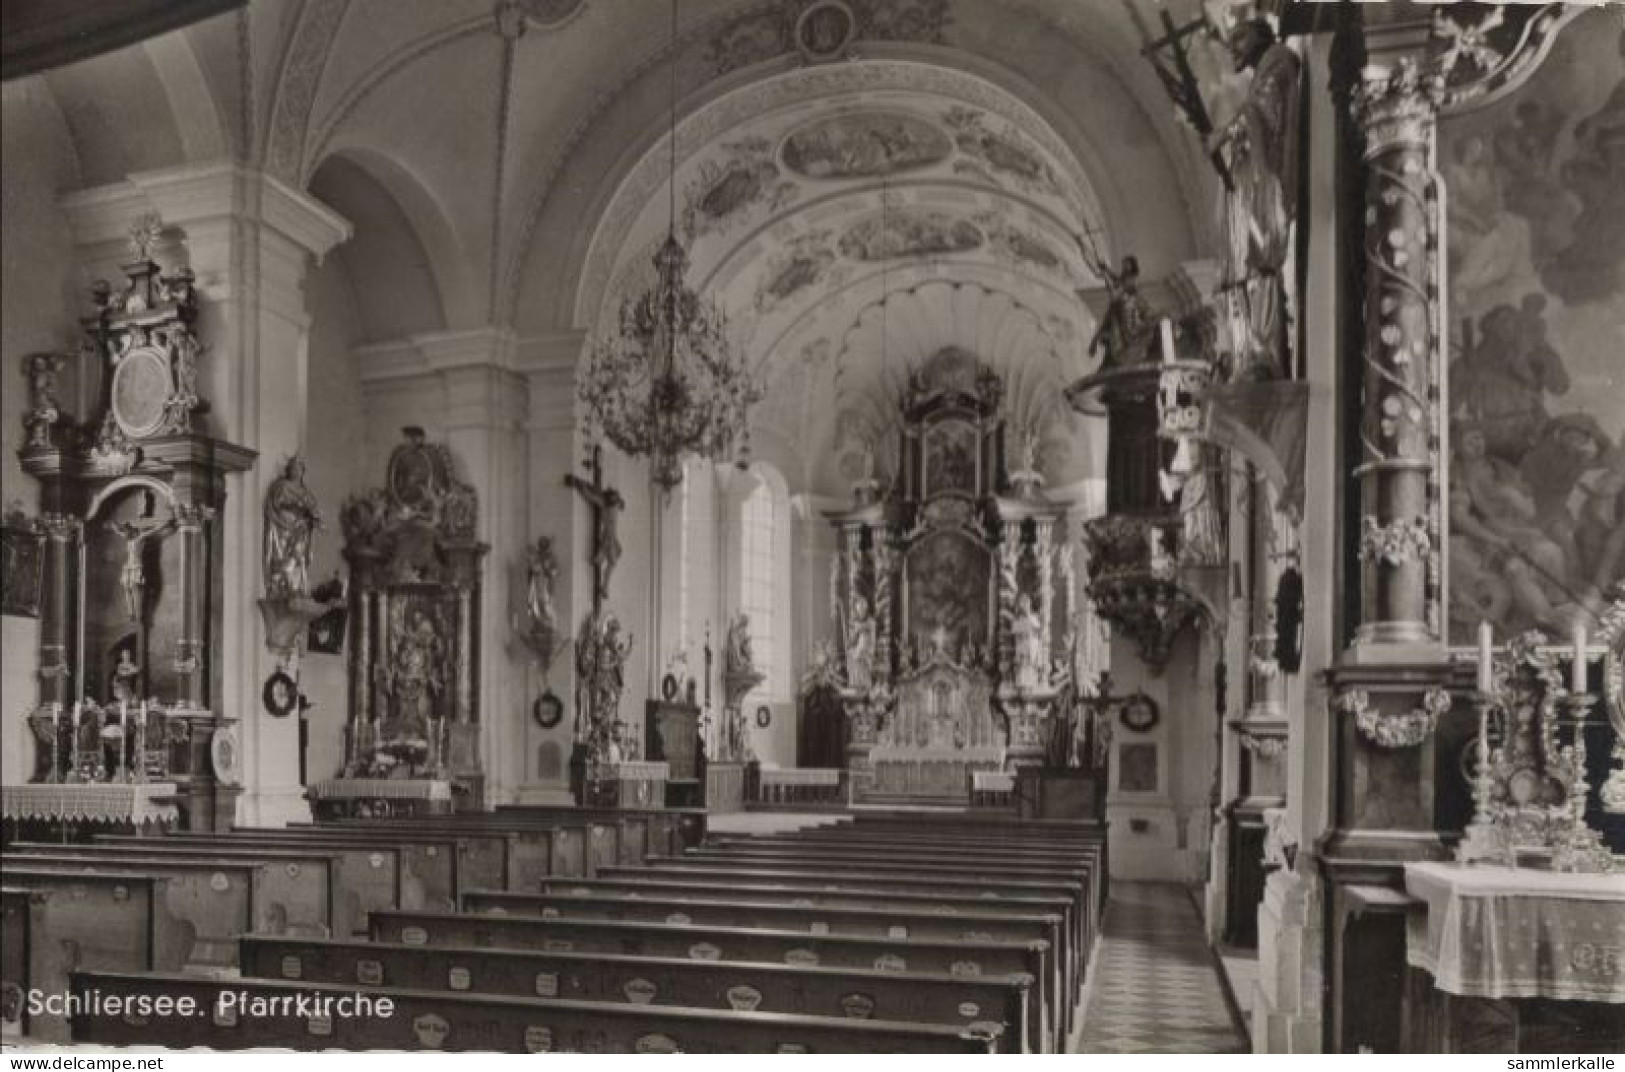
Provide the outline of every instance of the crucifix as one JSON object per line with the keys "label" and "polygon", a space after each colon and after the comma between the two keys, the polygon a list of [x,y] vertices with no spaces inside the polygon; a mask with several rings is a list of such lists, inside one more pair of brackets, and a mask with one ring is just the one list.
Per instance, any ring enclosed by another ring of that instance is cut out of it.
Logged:
{"label": "crucifix", "polygon": [[[1168,11],[1162,9],[1160,16],[1165,36],[1147,42],[1141,52],[1151,63],[1170,98],[1184,114],[1205,145],[1213,133],[1213,124],[1194,72],[1190,64],[1186,38],[1209,30],[1205,19],[1198,18],[1182,27],[1177,27]],[[1217,149],[1211,149],[1209,155],[1227,190],[1232,189],[1232,179],[1227,161]]]}
{"label": "crucifix", "polygon": [[144,513],[131,522],[107,522],[106,527],[120,536],[126,544],[126,559],[119,576],[130,620],[140,623],[143,615],[143,593],[146,583],[142,562],[143,544],[149,539],[156,538],[161,540],[176,523],[174,518],[162,519],[155,516],[155,501],[152,492],[146,492]]}
{"label": "crucifix", "polygon": [[626,505],[618,490],[604,485],[601,445],[594,445],[590,464],[591,482],[571,473],[564,476],[564,483],[583,496],[592,509],[593,541],[591,556],[594,577],[593,604],[595,616],[607,597],[611,575],[621,554],[621,546],[617,534],[617,515]]}

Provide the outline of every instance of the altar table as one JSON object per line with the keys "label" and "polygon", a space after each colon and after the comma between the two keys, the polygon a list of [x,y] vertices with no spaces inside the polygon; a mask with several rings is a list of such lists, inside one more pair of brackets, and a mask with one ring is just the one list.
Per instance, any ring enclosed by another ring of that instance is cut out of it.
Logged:
{"label": "altar table", "polygon": [[37,783],[0,787],[0,813],[8,820],[37,820],[96,823],[128,823],[138,826],[173,823],[180,816],[175,801],[177,786],[170,782],[141,783]]}
{"label": "altar table", "polygon": [[1406,891],[1426,905],[1426,912],[1411,912],[1407,922],[1407,962],[1430,973],[1437,988],[1458,996],[1496,999],[1533,998],[1625,1004],[1625,873],[1582,875],[1503,867],[1431,863],[1412,863],[1405,867]]}

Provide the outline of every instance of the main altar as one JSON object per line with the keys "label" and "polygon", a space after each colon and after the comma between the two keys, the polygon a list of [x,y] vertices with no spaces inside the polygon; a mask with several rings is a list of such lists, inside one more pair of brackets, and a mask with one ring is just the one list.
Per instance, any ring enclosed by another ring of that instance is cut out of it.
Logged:
{"label": "main altar", "polygon": [[1042,764],[1049,738],[1072,694],[1070,650],[1075,581],[1063,507],[1044,496],[1028,450],[1016,472],[1007,472],[1003,385],[997,374],[967,353],[946,350],[912,372],[899,403],[897,476],[886,491],[872,477],[857,485],[853,507],[825,515],[839,535],[830,584],[836,637],[828,672],[847,726],[846,759],[853,801],[966,803],[976,774]]}

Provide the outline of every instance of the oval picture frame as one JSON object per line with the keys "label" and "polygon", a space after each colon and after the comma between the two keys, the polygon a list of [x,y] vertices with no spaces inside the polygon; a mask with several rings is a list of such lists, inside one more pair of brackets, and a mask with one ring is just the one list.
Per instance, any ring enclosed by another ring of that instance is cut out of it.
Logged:
{"label": "oval picture frame", "polygon": [[662,678],[661,687],[661,694],[664,701],[669,703],[675,701],[679,690],[679,682],[674,674],[668,673]]}
{"label": "oval picture frame", "polygon": [[559,697],[549,689],[537,697],[533,704],[533,717],[538,725],[544,729],[550,729],[558,725],[562,721],[563,713],[563,704]]}
{"label": "oval picture frame", "polygon": [[277,718],[286,717],[299,707],[299,691],[296,681],[284,671],[278,670],[267,678],[262,690],[262,705],[269,714]]}
{"label": "oval picture frame", "polygon": [[1141,692],[1126,698],[1122,703],[1119,713],[1120,722],[1128,729],[1135,732],[1147,732],[1154,728],[1159,720],[1160,714],[1157,704],[1151,697]]}
{"label": "oval picture frame", "polygon": [[239,785],[241,780],[240,752],[237,726],[231,725],[216,730],[211,736],[209,750],[211,767],[216,779],[220,784],[231,787]]}
{"label": "oval picture frame", "polygon": [[766,705],[761,705],[756,709],[755,716],[756,725],[760,728],[766,728],[770,726],[772,719],[772,710]]}

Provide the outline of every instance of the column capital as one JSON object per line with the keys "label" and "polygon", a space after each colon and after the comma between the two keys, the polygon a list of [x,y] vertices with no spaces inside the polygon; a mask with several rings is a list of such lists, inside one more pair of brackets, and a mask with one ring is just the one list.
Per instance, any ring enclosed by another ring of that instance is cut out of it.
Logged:
{"label": "column capital", "polygon": [[68,194],[60,202],[78,244],[87,248],[125,242],[130,224],[143,213],[156,213],[165,225],[186,230],[236,219],[264,226],[318,259],[353,233],[351,224],[315,199],[272,176],[226,159],[130,174],[124,181]]}
{"label": "column capital", "polygon": [[1352,103],[1355,118],[1365,133],[1367,142],[1364,156],[1367,161],[1398,148],[1425,148],[1430,144],[1439,108],[1444,96],[1444,78],[1415,56],[1405,55],[1384,64],[1370,64],[1362,70],[1359,83],[1355,86]]}

